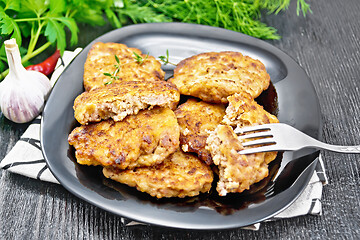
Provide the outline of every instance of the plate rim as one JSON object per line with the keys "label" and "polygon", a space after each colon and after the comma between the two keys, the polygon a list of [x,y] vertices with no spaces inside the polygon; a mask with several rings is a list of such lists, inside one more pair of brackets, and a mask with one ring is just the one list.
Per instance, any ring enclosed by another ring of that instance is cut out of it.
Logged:
{"label": "plate rim", "polygon": [[[316,97],[317,99],[317,95],[313,85],[310,79],[305,72],[289,55],[267,42],[244,34],[221,28],[195,24],[181,23],[146,23],[142,24],[139,24],[127,26],[122,28],[113,30],[98,37],[89,43],[79,54],[75,59],[82,53],[90,48],[93,43],[97,41],[101,41],[105,40],[115,33],[117,34],[121,33],[125,33],[129,35],[142,32],[145,30],[150,33],[152,29],[160,26],[169,28],[170,27],[174,29],[178,28],[182,29],[187,28],[193,28],[205,35],[204,33],[212,29],[212,33],[216,30],[217,34],[223,35],[236,36],[245,41],[240,41],[258,48],[270,48],[272,53],[281,59],[284,57],[292,60],[289,63],[294,64],[295,62],[296,67],[301,69],[307,77],[310,83]],[[47,116],[46,114],[47,104],[44,109],[43,116],[41,120],[41,126],[40,130],[41,138],[41,146],[44,157],[50,170],[63,187],[76,196],[100,208],[120,216],[136,220],[140,222],[144,222],[156,225],[176,228],[205,230],[228,229],[246,226],[247,225],[239,225],[235,223],[231,225],[223,226],[224,225],[219,226],[193,225],[182,224],[184,225],[179,226],[162,221],[158,221],[139,219],[135,214],[119,214],[119,212],[115,212],[110,208],[97,203],[97,202],[87,198],[70,186],[61,177],[50,161],[45,148],[46,144],[43,140],[45,132],[44,127]],[[248,224],[248,225],[260,222],[273,216],[285,209],[297,199],[305,188],[307,184],[306,183],[291,201],[281,208],[269,215],[265,218]],[[316,159],[308,168],[314,169],[317,161]],[[310,173],[305,181],[309,183],[311,175]],[[319,127],[321,127],[322,123],[321,119],[319,119]],[[319,101],[317,101],[318,108],[320,109]],[[71,62],[64,71],[65,72],[71,64]],[[52,94],[50,94],[49,101],[51,98]],[[57,88],[55,84],[54,89]],[[321,135],[319,131],[319,138]],[[213,39],[210,35],[209,38]],[[61,76],[57,79],[60,80]]]}

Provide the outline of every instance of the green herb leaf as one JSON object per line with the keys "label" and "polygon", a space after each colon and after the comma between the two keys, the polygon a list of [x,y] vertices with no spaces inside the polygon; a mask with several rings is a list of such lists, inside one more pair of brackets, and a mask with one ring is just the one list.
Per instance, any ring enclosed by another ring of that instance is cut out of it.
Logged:
{"label": "green herb leaf", "polygon": [[62,53],[65,49],[66,44],[65,31],[62,25],[53,19],[48,19],[47,25],[45,31],[45,35],[49,41],[49,42],[53,43],[57,42],[57,47],[60,51]]}
{"label": "green herb leaf", "polygon": [[116,78],[118,76],[116,76],[120,70],[120,67],[116,68],[116,69],[113,74]]}
{"label": "green herb leaf", "polygon": [[[124,24],[128,20],[135,24],[139,23],[162,22],[169,22],[173,21],[172,18],[167,16],[161,12],[157,11],[157,9],[150,5],[148,1],[146,1],[143,4],[144,1],[125,1],[124,7],[120,8],[116,8],[119,15],[119,17],[122,21]],[[178,1],[181,2],[183,1]]]}
{"label": "green herb leaf", "polygon": [[34,13],[38,16],[40,16],[48,10],[49,5],[48,1],[40,0],[22,0],[21,3],[21,11],[23,10],[32,12]]}
{"label": "green herb leaf", "polygon": [[4,18],[4,17],[8,15],[6,14],[4,9],[0,8],[0,19]]}
{"label": "green herb leaf", "polygon": [[142,65],[147,58],[148,58],[149,54],[148,52],[147,54],[144,58],[135,52],[133,52],[134,56],[135,57],[133,57],[136,62],[140,65]]}
{"label": "green herb leaf", "polygon": [[66,1],[64,0],[50,0],[50,12],[53,13],[62,13],[66,11]]}
{"label": "green herb leaf", "polygon": [[309,4],[304,1],[306,0],[298,0],[297,3],[297,13],[298,17],[301,9],[302,12],[304,17],[306,16],[307,12],[313,13],[312,12],[310,8],[310,5]]}
{"label": "green herb leaf", "polygon": [[78,42],[78,32],[79,30],[77,25],[74,19],[69,18],[65,17],[55,17],[57,18],[53,18],[53,19],[58,21],[65,25],[70,31],[71,33],[70,44],[74,45],[75,44]]}
{"label": "green herb leaf", "polygon": [[1,44],[0,51],[0,58],[5,61],[7,61],[7,58],[5,48],[5,44]]}
{"label": "green herb leaf", "polygon": [[[117,75],[121,69],[121,66],[120,61],[118,57],[119,56],[114,55],[115,59],[115,61],[119,64],[115,64],[115,66],[114,64],[115,70],[112,74],[108,73],[103,73],[103,75],[107,76],[113,79],[113,80],[117,80],[119,79],[119,75],[118,77]],[[112,83],[114,81],[111,81],[104,83],[104,85],[107,85]]]}
{"label": "green herb leaf", "polygon": [[122,27],[122,25],[115,13],[115,12],[110,9],[105,9],[105,13],[110,23],[114,28],[118,28]]}
{"label": "green herb leaf", "polygon": [[120,64],[120,60],[119,60],[118,56],[115,55],[115,59],[118,64]]}
{"label": "green herb leaf", "polygon": [[6,10],[10,9],[15,11],[19,11],[20,9],[20,0],[3,0],[2,2],[6,3],[5,4],[4,10],[6,11]]}
{"label": "green herb leaf", "polygon": [[6,68],[6,66],[5,61],[1,60],[0,61],[0,70],[1,72],[5,70]]}
{"label": "green herb leaf", "polygon": [[1,34],[4,35],[8,35],[12,34],[10,38],[15,38],[18,45],[21,46],[22,42],[21,32],[20,29],[18,25],[13,19],[6,15],[3,15],[1,21],[0,19],[0,24]]}
{"label": "green herb leaf", "polygon": [[175,66],[178,64],[175,64],[169,61],[169,52],[167,48],[166,53],[166,55],[165,56],[161,56],[157,57],[161,60],[160,61],[164,63],[164,65],[170,64]]}
{"label": "green herb leaf", "polygon": [[80,6],[77,12],[76,10],[76,14],[74,16],[75,20],[79,22],[83,22],[89,24],[93,26],[101,26],[105,24],[105,22],[102,11],[97,9],[92,9],[88,6],[84,5],[82,9]]}
{"label": "green herb leaf", "polygon": [[19,22],[18,25],[23,38],[26,38],[31,37],[31,24],[30,24],[27,22]]}
{"label": "green herb leaf", "polygon": [[138,54],[135,52],[133,52],[134,56],[134,58],[136,61],[136,62],[140,63],[142,61],[142,57]]}
{"label": "green herb leaf", "polygon": [[6,35],[7,35],[11,34],[14,30],[16,24],[13,19],[12,19],[6,15],[4,15],[0,21],[1,25],[1,34]]}

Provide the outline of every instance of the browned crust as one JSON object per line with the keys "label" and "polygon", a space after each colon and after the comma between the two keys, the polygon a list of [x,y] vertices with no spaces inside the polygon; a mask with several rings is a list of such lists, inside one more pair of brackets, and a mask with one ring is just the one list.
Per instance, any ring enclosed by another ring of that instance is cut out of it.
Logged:
{"label": "browned crust", "polygon": [[126,170],[122,171],[114,168],[104,168],[103,172],[106,177],[128,185],[132,187],[136,187],[139,191],[147,193],[154,197],[161,198],[178,197],[182,198],[195,196],[201,193],[209,192],[213,179],[213,174],[209,166],[208,166],[196,157],[192,155],[183,153],[181,150],[178,150],[164,161],[163,163],[153,167],[148,167],[138,168],[131,170]]}
{"label": "browned crust", "polygon": [[180,128],[180,144],[183,151],[188,152],[192,152],[197,154],[199,158],[209,165],[213,163],[211,155],[209,151],[205,149],[206,144],[206,140],[209,135],[209,132],[214,130],[217,126],[222,120],[225,113],[225,106],[221,104],[215,104],[209,103],[191,98],[181,105],[175,110],[175,114],[177,117]]}
{"label": "browned crust", "polygon": [[198,54],[183,60],[178,64],[174,71],[174,77],[168,81],[175,84],[179,89],[181,94],[194,96],[208,102],[223,103],[227,103],[227,97],[236,93],[243,92],[247,92],[253,97],[259,96],[263,90],[267,89],[270,83],[270,77],[265,68],[264,64],[259,61],[243,55],[238,52],[224,51],[226,52],[210,52]]}
{"label": "browned crust", "polygon": [[95,89],[89,92],[84,92],[77,97],[74,102],[74,115],[78,122],[85,125],[91,122],[97,122],[111,118],[116,121],[120,121],[128,115],[137,114],[139,110],[150,108],[155,106],[166,107],[173,109],[177,106],[181,95],[175,85],[164,81],[149,81],[145,82],[129,81],[125,81],[123,82],[115,83]]}
{"label": "browned crust", "polygon": [[[226,114],[222,122],[233,127],[241,127],[258,125],[272,123],[278,123],[279,121],[276,116],[269,113],[260,105],[247,93],[239,93],[228,97],[229,104],[226,110]],[[265,152],[265,161],[267,165],[277,157],[277,152]]]}
{"label": "browned crust", "polygon": [[141,166],[150,166],[158,164],[175,151],[179,146],[179,127],[175,115],[172,110],[165,108],[154,108],[154,109],[141,111],[136,115],[127,116],[122,122],[115,122],[111,120],[102,121],[98,123],[78,127],[73,130],[68,138],[69,144],[74,146],[76,151],[75,153],[78,163],[85,165],[96,165],[109,166],[121,169],[131,169]]}
{"label": "browned crust", "polygon": [[251,185],[260,181],[268,176],[268,165],[264,162],[265,153],[258,153],[246,155],[239,154],[238,151],[244,150],[244,148],[231,127],[227,125],[219,125],[213,133],[212,132],[207,141],[207,147],[211,153],[215,164],[219,169],[219,179],[216,190],[217,190],[220,196],[224,196],[228,193],[240,193],[250,188]]}
{"label": "browned crust", "polygon": [[[84,65],[84,87],[86,91],[88,91],[102,86],[106,83],[112,80],[115,82],[126,81],[137,81],[160,80],[164,80],[165,73],[161,68],[161,63],[152,56],[142,53],[138,48],[130,48],[124,44],[108,42],[108,43],[97,42],[91,47]],[[117,75],[119,79],[118,80],[114,80],[103,74],[106,73],[112,73],[115,71],[117,63],[115,59],[115,55],[119,58],[121,67],[120,71]],[[134,57],[134,52],[141,56],[145,61],[141,64],[137,63]]]}

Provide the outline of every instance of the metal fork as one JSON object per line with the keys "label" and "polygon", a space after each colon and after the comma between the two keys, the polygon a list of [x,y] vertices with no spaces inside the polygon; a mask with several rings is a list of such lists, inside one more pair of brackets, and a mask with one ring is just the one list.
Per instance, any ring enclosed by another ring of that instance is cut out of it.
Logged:
{"label": "metal fork", "polygon": [[267,124],[240,128],[236,128],[234,131],[240,140],[245,140],[242,145],[245,147],[253,147],[239,151],[240,154],[250,154],[259,152],[282,151],[290,150],[291,151],[299,150],[305,148],[312,148],[323,149],[343,153],[360,153],[360,145],[356,146],[346,146],[332,145],[318,141],[293,127],[289,125],[281,123],[276,123],[274,124]]}

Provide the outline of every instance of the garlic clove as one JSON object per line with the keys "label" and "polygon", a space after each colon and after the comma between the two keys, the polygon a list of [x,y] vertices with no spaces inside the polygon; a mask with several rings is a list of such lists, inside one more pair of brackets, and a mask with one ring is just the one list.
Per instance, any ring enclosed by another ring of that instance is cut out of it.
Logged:
{"label": "garlic clove", "polygon": [[49,94],[52,87],[49,79],[46,75],[40,72],[31,70],[26,70],[29,78],[32,79],[37,79],[37,86],[39,90],[43,94],[44,98],[44,100],[46,100]]}
{"label": "garlic clove", "polygon": [[24,123],[32,120],[42,112],[45,101],[50,93],[51,87],[49,79],[43,74],[39,72],[26,70],[21,63],[21,57],[15,39],[11,39],[4,42],[9,66],[9,73],[5,79],[0,84],[0,109],[6,118],[17,123]]}
{"label": "garlic clove", "polygon": [[19,123],[25,123],[30,121],[40,114],[44,106],[44,97],[34,91],[29,93],[22,87],[15,90],[10,90],[10,89],[2,93],[2,100],[0,106],[5,117],[14,122]]}

